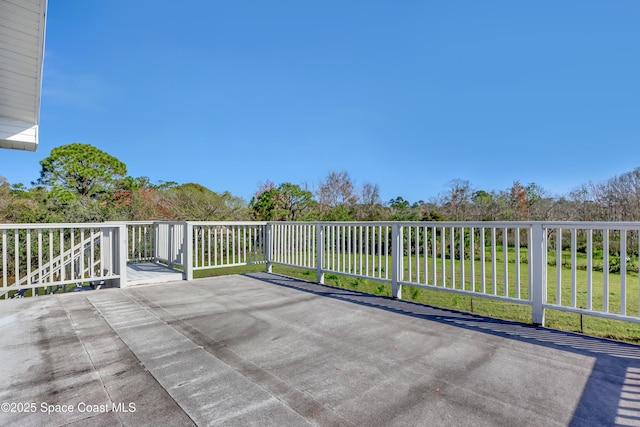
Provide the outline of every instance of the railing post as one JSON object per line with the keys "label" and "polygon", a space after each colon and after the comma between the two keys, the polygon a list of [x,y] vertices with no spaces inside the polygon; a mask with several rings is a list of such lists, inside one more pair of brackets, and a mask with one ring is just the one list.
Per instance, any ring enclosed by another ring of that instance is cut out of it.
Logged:
{"label": "railing post", "polygon": [[184,227],[182,247],[183,247],[183,276],[184,280],[193,280],[193,247],[194,243],[193,238],[193,226],[190,222],[185,222],[183,226]]}
{"label": "railing post", "polygon": [[394,223],[392,227],[392,294],[393,298],[401,299],[401,294],[402,288],[400,284],[401,276],[404,263],[402,245],[402,230],[399,224]]}
{"label": "railing post", "polygon": [[321,224],[315,224],[316,234],[316,267],[317,283],[324,284],[324,246],[325,226]]}
{"label": "railing post", "polygon": [[112,272],[113,268],[112,269],[113,243],[113,228],[105,226],[101,227],[100,253],[102,270],[101,274],[105,275],[105,272]]}
{"label": "railing post", "polygon": [[532,271],[531,295],[530,296],[532,307],[532,323],[536,325],[544,326],[545,316],[545,310],[544,305],[546,301],[546,242],[544,229],[541,223],[534,223],[531,228],[531,238],[530,267]]}
{"label": "railing post", "polygon": [[273,223],[266,223],[266,246],[265,250],[266,268],[266,273],[272,273],[273,238]]}
{"label": "railing post", "polygon": [[167,229],[167,247],[168,251],[167,258],[168,264],[170,268],[173,268],[174,262],[173,264],[174,258],[174,225],[173,223],[169,223]]}
{"label": "railing post", "polygon": [[128,247],[128,230],[126,224],[119,224],[117,227],[117,238],[113,244],[113,248],[114,254],[113,259],[116,264],[117,272],[120,276],[118,284],[120,288],[125,288],[127,285],[127,269]]}
{"label": "railing post", "polygon": [[159,255],[159,250],[160,232],[159,227],[160,229],[160,224],[157,222],[153,222],[152,228],[153,238],[153,262],[158,262],[159,258],[158,253]]}
{"label": "railing post", "polygon": [[113,227],[110,227],[106,226],[101,227],[100,251],[101,275],[111,275],[115,274],[115,269],[116,269],[114,256],[116,255],[115,244],[115,231]]}

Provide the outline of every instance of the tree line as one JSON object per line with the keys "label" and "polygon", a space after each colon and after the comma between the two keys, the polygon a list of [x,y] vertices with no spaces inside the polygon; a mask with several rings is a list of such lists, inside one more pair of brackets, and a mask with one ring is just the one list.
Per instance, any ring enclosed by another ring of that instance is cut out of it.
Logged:
{"label": "tree line", "polygon": [[488,221],[543,220],[574,221],[640,221],[640,167],[602,182],[582,184],[564,195],[551,195],[535,183],[523,184],[516,180],[509,189],[499,190],[476,189],[468,180],[456,179],[449,182],[445,191],[427,200],[409,201],[400,196],[383,202],[378,184],[368,183],[358,186],[346,171],[333,171],[314,186],[285,182],[276,184],[268,180],[259,186],[251,200],[247,201],[228,192],[215,192],[197,183],[151,182],[148,177],[134,177],[127,175],[126,165],[118,159],[88,144],[74,143],[54,148],[49,156],[41,161],[40,177],[28,187],[20,183],[12,185],[0,175],[0,223],[90,222],[152,220],[183,220],[206,221],[229,220],[346,221]]}

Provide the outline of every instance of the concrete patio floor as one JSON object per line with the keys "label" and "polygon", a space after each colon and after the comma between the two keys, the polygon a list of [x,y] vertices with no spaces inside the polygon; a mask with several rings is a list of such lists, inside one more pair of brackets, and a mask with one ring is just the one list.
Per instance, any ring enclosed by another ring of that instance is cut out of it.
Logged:
{"label": "concrete patio floor", "polygon": [[446,310],[308,283],[265,273],[204,279],[5,301],[0,303],[0,403],[0,425],[41,426],[159,425],[389,426],[564,426],[640,425],[640,347]]}

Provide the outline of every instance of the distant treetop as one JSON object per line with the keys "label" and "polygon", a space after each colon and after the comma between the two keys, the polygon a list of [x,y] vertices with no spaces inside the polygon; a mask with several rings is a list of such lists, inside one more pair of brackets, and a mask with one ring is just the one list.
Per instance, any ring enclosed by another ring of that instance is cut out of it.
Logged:
{"label": "distant treetop", "polygon": [[73,143],[52,149],[50,156],[40,162],[42,169],[38,183],[50,187],[58,193],[65,193],[71,200],[77,196],[86,197],[96,197],[111,188],[115,181],[123,178],[127,173],[126,165],[118,159],[89,144]]}

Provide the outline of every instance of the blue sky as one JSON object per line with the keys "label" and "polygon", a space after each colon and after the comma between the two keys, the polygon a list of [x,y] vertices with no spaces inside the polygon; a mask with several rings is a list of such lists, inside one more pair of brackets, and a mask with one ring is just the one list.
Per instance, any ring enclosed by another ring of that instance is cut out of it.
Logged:
{"label": "blue sky", "polygon": [[599,182],[640,166],[640,0],[466,1],[209,0],[172,2],[141,0],[49,0],[40,122],[40,145],[36,153],[5,150],[1,154],[0,173],[12,183],[29,183],[39,178],[39,162],[55,147],[73,142],[89,143],[124,161],[131,176],[147,176],[154,181],[198,182],[217,192],[227,191],[248,200],[263,181],[305,183],[313,187],[331,171],[347,171],[357,184],[378,183],[384,201],[400,196],[410,201],[427,200],[446,190],[451,179],[469,180],[475,189],[503,190],[517,180],[524,184],[534,182],[552,194],[564,194],[582,183]]}

